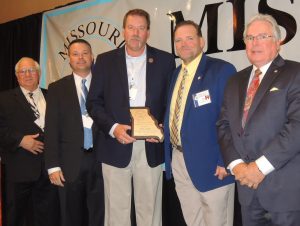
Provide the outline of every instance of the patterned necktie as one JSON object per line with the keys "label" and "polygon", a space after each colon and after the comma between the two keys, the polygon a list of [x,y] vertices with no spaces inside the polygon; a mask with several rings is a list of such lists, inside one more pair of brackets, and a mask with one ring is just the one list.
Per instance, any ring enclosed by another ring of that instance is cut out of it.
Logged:
{"label": "patterned necktie", "polygon": [[[87,116],[86,104],[86,100],[88,92],[87,88],[85,84],[87,80],[86,79],[82,79],[81,84],[81,88],[82,92],[80,98],[80,105],[81,113],[83,116]],[[84,149],[86,149],[86,150],[92,147],[93,142],[92,137],[92,130],[93,129],[84,127]]]}
{"label": "patterned necktie", "polygon": [[179,86],[176,100],[174,110],[173,117],[170,128],[170,138],[171,142],[174,146],[178,146],[179,140],[179,120],[180,112],[182,101],[182,97],[185,85],[186,78],[188,74],[188,72],[186,68],[184,68],[183,71],[182,79]]}
{"label": "patterned necktie", "polygon": [[259,86],[259,76],[262,72],[258,69],[256,69],[255,72],[254,76],[251,82],[247,91],[247,94],[245,102],[243,111],[242,124],[242,128],[246,127],[245,126],[248,115],[249,110],[256,93],[257,90]]}
{"label": "patterned necktie", "polygon": [[28,93],[28,94],[31,101],[29,102],[30,106],[33,111],[36,118],[37,120],[40,116],[40,114],[37,106],[35,102],[33,97],[33,93],[31,92]]}

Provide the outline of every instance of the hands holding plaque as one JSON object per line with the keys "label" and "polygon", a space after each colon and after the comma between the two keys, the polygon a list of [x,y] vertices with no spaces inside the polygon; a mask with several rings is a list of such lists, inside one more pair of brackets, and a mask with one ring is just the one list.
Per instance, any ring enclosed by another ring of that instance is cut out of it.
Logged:
{"label": "hands holding plaque", "polygon": [[134,108],[130,108],[130,111],[132,119],[132,128],[131,126],[132,134],[130,135],[136,139],[146,139],[153,138],[158,140],[163,143],[164,137],[162,128],[160,128],[156,119],[152,116],[148,107],[132,107]]}

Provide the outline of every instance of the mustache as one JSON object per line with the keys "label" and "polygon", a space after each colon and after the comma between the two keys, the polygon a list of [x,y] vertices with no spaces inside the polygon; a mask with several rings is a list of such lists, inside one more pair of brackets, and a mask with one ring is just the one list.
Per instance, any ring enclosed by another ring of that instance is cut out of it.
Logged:
{"label": "mustache", "polygon": [[142,39],[138,36],[132,36],[130,40],[142,41],[140,40]]}

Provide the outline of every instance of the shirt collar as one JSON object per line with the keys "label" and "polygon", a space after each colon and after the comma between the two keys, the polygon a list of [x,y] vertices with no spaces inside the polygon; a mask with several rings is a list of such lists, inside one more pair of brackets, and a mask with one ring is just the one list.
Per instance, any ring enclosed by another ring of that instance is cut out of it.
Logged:
{"label": "shirt collar", "polygon": [[89,74],[85,77],[84,78],[73,72],[73,74],[76,86],[79,87],[81,87],[81,83],[82,79],[86,79],[87,80],[86,82],[86,86],[89,87],[91,82],[92,75],[90,71]]}
{"label": "shirt collar", "polygon": [[147,47],[146,45],[143,52],[140,56],[135,57],[131,56],[127,53],[127,48],[125,44],[125,49],[126,59],[130,59],[128,60],[133,59],[142,59],[146,57],[146,53]]}
{"label": "shirt collar", "polygon": [[195,59],[190,62],[191,63],[185,64],[182,60],[182,71],[185,67],[187,70],[189,75],[191,75],[195,74],[199,64],[203,54],[202,51]]}
{"label": "shirt collar", "polygon": [[[272,62],[272,61],[259,68],[262,73],[262,75],[266,75],[265,74],[269,68]],[[253,67],[252,71],[255,72],[256,69],[258,69],[258,66],[257,68],[254,64]]]}
{"label": "shirt collar", "polygon": [[41,91],[40,87],[37,87],[34,91],[30,91],[21,86],[20,87],[22,92],[25,96],[29,93],[33,93],[34,95],[40,93],[38,92],[42,92]]}

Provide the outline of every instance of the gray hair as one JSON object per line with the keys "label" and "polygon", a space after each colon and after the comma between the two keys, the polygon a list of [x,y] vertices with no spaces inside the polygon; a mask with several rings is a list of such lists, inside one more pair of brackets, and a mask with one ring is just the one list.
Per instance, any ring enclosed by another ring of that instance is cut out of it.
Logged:
{"label": "gray hair", "polygon": [[16,63],[15,68],[15,74],[17,74],[19,67],[19,66],[22,61],[27,59],[28,61],[28,59],[33,61],[35,65],[35,67],[38,71],[40,75],[40,66],[38,62],[33,59],[29,57],[23,57]]}
{"label": "gray hair", "polygon": [[281,39],[281,34],[278,23],[276,21],[271,15],[265,14],[258,14],[254,16],[250,19],[250,20],[245,27],[245,29],[243,35],[244,39],[245,39],[247,32],[248,29],[251,24],[256,21],[263,21],[267,22],[271,25],[274,37],[276,41],[280,41]]}

